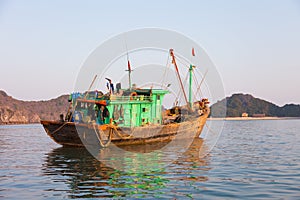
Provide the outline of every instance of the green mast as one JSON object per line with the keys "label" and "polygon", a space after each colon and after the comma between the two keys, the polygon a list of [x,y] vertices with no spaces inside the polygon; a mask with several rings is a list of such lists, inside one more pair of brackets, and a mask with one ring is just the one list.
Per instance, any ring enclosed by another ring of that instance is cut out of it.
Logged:
{"label": "green mast", "polygon": [[193,67],[195,67],[191,64],[190,63],[189,74],[189,103],[191,109],[192,107],[192,75]]}

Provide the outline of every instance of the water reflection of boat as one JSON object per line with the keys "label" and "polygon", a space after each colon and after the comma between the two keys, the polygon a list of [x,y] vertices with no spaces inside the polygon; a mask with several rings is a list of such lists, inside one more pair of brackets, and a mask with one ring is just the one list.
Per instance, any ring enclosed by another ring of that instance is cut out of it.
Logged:
{"label": "water reflection of boat", "polygon": [[[205,176],[199,176],[199,170],[210,170],[207,167],[209,158],[199,159],[199,149],[201,148],[203,141],[202,139],[196,139],[189,148],[178,160],[174,162],[167,168],[163,168],[159,171],[155,171],[150,173],[125,173],[106,166],[95,158],[84,148],[62,147],[58,148],[47,154],[45,162],[43,166],[43,173],[57,181],[67,184],[69,190],[66,191],[68,196],[74,198],[82,197],[83,198],[102,198],[127,197],[139,192],[144,194],[153,195],[161,189],[165,188],[170,181],[187,181],[200,182],[208,180]],[[146,151],[141,149],[140,148],[140,152]],[[64,176],[63,180],[60,176]],[[142,153],[141,156],[146,155]]]}
{"label": "water reflection of boat", "polygon": [[[67,185],[66,195],[72,198],[92,198],[90,197],[112,198],[113,194],[108,193],[107,189],[105,189],[109,184],[109,180],[112,174],[115,172],[114,169],[107,167],[96,159],[84,148],[64,147],[60,147],[47,154],[45,162],[43,166],[43,173],[47,176],[52,178],[55,182],[62,182]],[[63,179],[59,177],[63,175]],[[57,189],[61,191],[61,188]]]}

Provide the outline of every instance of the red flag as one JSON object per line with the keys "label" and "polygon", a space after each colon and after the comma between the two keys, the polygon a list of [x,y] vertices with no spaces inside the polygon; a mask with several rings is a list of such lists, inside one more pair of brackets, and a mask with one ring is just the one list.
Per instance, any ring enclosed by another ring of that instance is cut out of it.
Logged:
{"label": "red flag", "polygon": [[192,56],[195,56],[195,51],[193,47],[192,50]]}
{"label": "red flag", "polygon": [[128,71],[131,71],[130,62],[128,59]]}

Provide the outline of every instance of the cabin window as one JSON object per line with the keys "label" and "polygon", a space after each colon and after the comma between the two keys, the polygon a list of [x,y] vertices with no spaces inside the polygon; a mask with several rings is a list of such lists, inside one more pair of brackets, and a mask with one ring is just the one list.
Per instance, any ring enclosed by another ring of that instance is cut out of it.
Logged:
{"label": "cabin window", "polygon": [[146,112],[146,108],[142,108],[142,112]]}
{"label": "cabin window", "polygon": [[145,118],[143,118],[142,120],[143,124],[145,122]]}
{"label": "cabin window", "polygon": [[157,100],[160,100],[160,95],[157,95]]}

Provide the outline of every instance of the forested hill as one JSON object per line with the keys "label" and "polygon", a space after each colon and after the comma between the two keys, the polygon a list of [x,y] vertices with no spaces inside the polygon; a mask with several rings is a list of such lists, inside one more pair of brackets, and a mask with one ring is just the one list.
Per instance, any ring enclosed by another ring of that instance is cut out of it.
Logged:
{"label": "forested hill", "polygon": [[60,114],[66,114],[68,107],[68,95],[63,95],[57,98],[45,101],[23,101],[15,99],[12,97],[7,95],[4,91],[0,90],[0,124],[12,124],[35,123],[39,123],[41,119],[54,120],[58,120]]}
{"label": "forested hill", "polygon": [[278,106],[270,102],[257,98],[256,98],[249,94],[233,94],[232,96],[217,102],[211,106],[211,117],[224,117],[224,113],[221,112],[225,109],[221,109],[223,108],[226,100],[226,106],[227,108],[226,113],[226,117],[241,117],[243,113],[247,113],[251,117],[259,114],[267,116],[276,117],[300,117],[300,105],[292,104],[287,104],[281,107]]}

